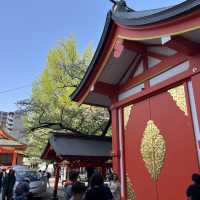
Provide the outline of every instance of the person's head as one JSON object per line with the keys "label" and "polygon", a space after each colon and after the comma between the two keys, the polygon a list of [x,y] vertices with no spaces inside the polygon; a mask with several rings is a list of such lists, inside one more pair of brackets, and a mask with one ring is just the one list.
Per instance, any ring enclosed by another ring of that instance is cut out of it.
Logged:
{"label": "person's head", "polygon": [[200,185],[200,175],[196,173],[195,173],[193,174],[192,175],[192,180],[194,183],[195,184],[196,184]]}
{"label": "person's head", "polygon": [[85,191],[85,185],[84,184],[80,182],[77,182],[73,184],[72,187],[72,193],[74,197],[75,200],[80,200],[82,196]]}
{"label": "person's head", "polygon": [[118,181],[119,179],[117,174],[115,172],[113,175],[113,181]]}
{"label": "person's head", "polygon": [[15,175],[15,171],[11,168],[9,171],[9,175],[15,176],[13,175]]}
{"label": "person's head", "polygon": [[75,171],[71,171],[69,175],[69,180],[73,182],[77,181],[79,173]]}
{"label": "person's head", "polygon": [[29,184],[30,183],[30,179],[27,177],[25,177],[23,181]]}
{"label": "person's head", "polygon": [[98,186],[104,185],[103,184],[103,178],[101,174],[99,173],[95,173],[91,176],[90,185],[91,187]]}

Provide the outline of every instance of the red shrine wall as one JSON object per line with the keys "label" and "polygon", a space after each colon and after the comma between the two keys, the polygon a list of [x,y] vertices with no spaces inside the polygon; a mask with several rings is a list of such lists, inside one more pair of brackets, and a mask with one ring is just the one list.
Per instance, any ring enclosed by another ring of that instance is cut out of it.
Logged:
{"label": "red shrine wall", "polygon": [[23,164],[23,155],[17,154],[16,150],[12,148],[0,148],[0,166],[4,166],[9,167],[13,166],[17,164]]}
{"label": "red shrine wall", "polygon": [[[150,69],[137,77],[130,82],[125,83],[117,97],[113,100],[112,111],[113,149],[113,162],[114,170],[118,172],[121,182],[121,191],[122,199],[157,200],[182,199],[186,199],[185,192],[187,187],[191,182],[191,174],[199,171],[200,145],[200,102],[200,69],[198,56],[192,57],[178,57],[182,60],[176,63],[177,56],[170,64],[177,63],[171,68],[166,70],[162,73],[158,73],[159,69]],[[161,63],[161,67],[166,68]]]}

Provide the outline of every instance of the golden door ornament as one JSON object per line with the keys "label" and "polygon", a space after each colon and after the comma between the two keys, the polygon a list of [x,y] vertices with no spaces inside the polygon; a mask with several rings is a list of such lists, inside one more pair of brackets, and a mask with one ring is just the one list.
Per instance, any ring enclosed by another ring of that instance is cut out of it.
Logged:
{"label": "golden door ornament", "polygon": [[130,115],[133,105],[128,105],[130,106],[124,107],[123,111],[124,119],[124,127],[125,129],[127,125],[129,120]]}
{"label": "golden door ornament", "polygon": [[171,95],[173,99],[176,103],[176,104],[180,109],[181,110],[185,113],[186,117],[188,114],[186,100],[185,94],[185,90],[184,85],[180,85],[180,86],[173,88],[169,90],[168,91],[170,95]]}
{"label": "golden door ornament", "polygon": [[146,167],[153,181],[157,181],[159,177],[161,170],[164,164],[164,162],[166,151],[166,146],[164,138],[160,133],[160,131],[152,120],[149,120],[145,129],[141,144],[141,154]]}
{"label": "golden door ornament", "polygon": [[136,200],[135,193],[133,189],[133,186],[129,177],[128,178],[128,174],[126,177],[127,191],[127,200]]}

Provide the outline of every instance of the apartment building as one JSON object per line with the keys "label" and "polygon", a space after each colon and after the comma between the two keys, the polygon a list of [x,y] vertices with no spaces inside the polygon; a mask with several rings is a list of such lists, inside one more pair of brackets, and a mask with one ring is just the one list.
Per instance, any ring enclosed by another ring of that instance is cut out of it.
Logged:
{"label": "apartment building", "polygon": [[8,113],[9,112],[6,112],[0,111],[0,127],[3,128],[6,126],[7,119]]}
{"label": "apartment building", "polygon": [[20,140],[23,140],[25,132],[24,125],[24,113],[22,111],[8,112],[2,112],[1,110],[0,115],[0,124],[1,128],[8,132],[11,135],[16,138]]}

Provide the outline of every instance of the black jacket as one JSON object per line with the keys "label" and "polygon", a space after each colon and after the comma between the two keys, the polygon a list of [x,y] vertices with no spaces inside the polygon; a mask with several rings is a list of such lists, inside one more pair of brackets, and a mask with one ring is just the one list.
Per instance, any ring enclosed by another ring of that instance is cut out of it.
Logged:
{"label": "black jacket", "polygon": [[95,186],[91,188],[88,188],[87,192],[86,190],[86,194],[84,200],[112,200],[113,198],[112,194],[110,190],[107,186],[103,185],[99,186]]}
{"label": "black jacket", "polygon": [[14,175],[6,174],[3,178],[2,186],[4,191],[9,194],[10,193],[14,192],[13,191],[14,186],[16,181],[16,177]]}
{"label": "black jacket", "polygon": [[200,185],[192,184],[194,185],[190,185],[187,190],[186,193],[187,197],[190,197],[191,199],[192,200],[200,200]]}

